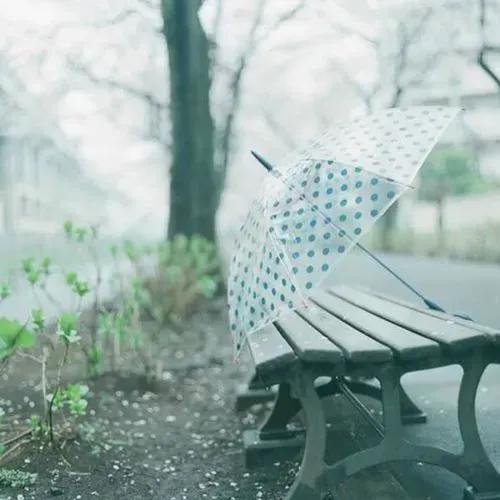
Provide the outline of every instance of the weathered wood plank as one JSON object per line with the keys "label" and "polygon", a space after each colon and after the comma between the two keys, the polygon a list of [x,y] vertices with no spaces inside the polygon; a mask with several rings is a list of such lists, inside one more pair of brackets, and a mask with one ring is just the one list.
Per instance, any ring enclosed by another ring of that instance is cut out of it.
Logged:
{"label": "weathered wood plank", "polygon": [[487,336],[480,332],[472,330],[454,322],[446,321],[400,305],[373,295],[345,286],[331,288],[330,293],[346,300],[351,303],[400,326],[429,338],[454,351],[461,351],[473,347],[483,345],[488,341]]}
{"label": "weathered wood plank", "polygon": [[352,363],[375,363],[387,361],[392,358],[392,352],[389,348],[367,336],[334,316],[326,312],[317,306],[312,306],[299,312],[299,314],[308,322],[328,338],[342,350],[345,358]]}
{"label": "weathered wood plank", "polygon": [[375,315],[340,298],[323,291],[318,291],[311,299],[326,310],[338,317],[342,320],[392,349],[399,358],[404,359],[414,359],[432,356],[438,356],[440,352],[439,344],[436,342],[420,335],[414,333],[380,317]]}
{"label": "weathered wood plank", "polygon": [[360,290],[377,296],[383,299],[403,306],[414,310],[443,320],[452,322],[470,329],[476,331],[486,334],[494,343],[500,344],[500,330],[472,321],[461,318],[449,313],[443,313],[439,311],[435,311],[430,309],[425,309],[402,299],[389,296],[377,291],[366,290],[360,287]]}
{"label": "weathered wood plank", "polygon": [[296,355],[292,348],[282,336],[276,327],[272,324],[270,324],[248,336],[248,344],[254,361],[257,374],[261,376],[284,369],[290,366],[298,360]]}
{"label": "weathered wood plank", "polygon": [[324,362],[334,364],[343,363],[343,358],[342,351],[322,334],[296,313],[292,313],[283,317],[278,320],[277,325],[281,333],[293,347],[300,359],[309,362]]}

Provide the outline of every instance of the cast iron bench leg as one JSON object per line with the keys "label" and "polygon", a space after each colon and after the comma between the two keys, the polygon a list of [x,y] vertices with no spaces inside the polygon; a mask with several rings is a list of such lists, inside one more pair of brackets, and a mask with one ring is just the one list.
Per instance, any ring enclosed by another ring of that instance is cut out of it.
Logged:
{"label": "cast iron bench leg", "polygon": [[[262,404],[275,400],[275,405],[272,412],[269,416],[270,420],[275,418],[272,414],[276,410],[282,413],[281,409],[277,410],[276,405],[277,401],[280,401],[279,392],[271,389],[253,389],[251,388],[256,379],[254,375],[247,385],[244,385],[239,388],[236,400],[236,411],[242,411],[246,410],[255,404]],[[402,385],[400,383],[401,417],[404,424],[426,423],[427,416],[414,402],[410,397]],[[380,388],[368,382],[356,380],[345,381],[354,394],[363,395],[381,401],[381,392]],[[300,410],[300,404],[297,409],[294,402],[291,406],[292,414],[286,422],[287,424],[294,415]],[[322,394],[322,398],[323,396],[336,394],[336,388],[332,386],[332,391],[327,394]]]}
{"label": "cast iron bench leg", "polygon": [[[276,396],[274,406],[264,422],[258,430],[246,430],[243,435],[246,466],[250,468],[256,465],[263,465],[271,460],[276,461],[282,459],[290,458],[294,453],[299,451],[304,446],[303,427],[293,427],[289,426],[290,421],[301,411],[302,405],[298,398],[294,397],[289,383],[281,383]],[[331,381],[315,387],[315,391],[320,399],[337,393],[337,385]]]}
{"label": "cast iron bench leg", "polygon": [[299,412],[301,407],[298,399],[292,397],[289,383],[282,383],[279,387],[273,408],[263,424],[259,429],[261,439],[284,438],[290,437],[290,432],[288,425],[291,419]]}
{"label": "cast iron bench leg", "polygon": [[482,376],[489,363],[479,352],[461,364],[464,372],[460,388],[458,403],[458,421],[464,445],[462,457],[465,473],[462,477],[471,485],[464,491],[464,500],[500,500],[500,475],[490,460],[485,450],[478,430],[475,405],[478,386]]}
{"label": "cast iron bench leg", "polygon": [[341,482],[363,470],[380,464],[401,461],[416,461],[445,468],[463,478],[469,485],[464,492],[464,500],[500,500],[500,476],[486,454],[478,430],[475,411],[475,401],[479,382],[488,363],[479,351],[462,363],[464,373],[461,383],[458,401],[458,417],[460,430],[464,444],[463,453],[455,454],[437,447],[412,444],[404,439],[400,411],[401,406],[399,381],[400,375],[394,367],[389,366],[381,369],[378,375],[382,391],[384,437],[378,445],[353,454],[331,465],[325,464],[324,459],[325,452],[326,426],[321,403],[315,391],[311,390],[313,382],[306,383],[302,377],[300,399],[303,406],[307,424],[306,447],[301,468],[287,498],[289,500],[323,499],[321,495],[326,493]]}
{"label": "cast iron bench leg", "polygon": [[274,400],[276,396],[276,392],[272,389],[264,388],[252,388],[253,384],[259,383],[257,376],[253,375],[249,382],[238,387],[235,404],[235,409],[237,412],[244,411],[256,404],[263,404]]}
{"label": "cast iron bench leg", "polygon": [[[281,383],[277,392],[267,391],[274,396],[274,405],[264,422],[258,430],[246,430],[243,436],[244,441],[246,466],[250,468],[267,463],[271,460],[276,461],[288,457],[303,446],[304,442],[303,437],[304,429],[300,427],[290,427],[289,423],[299,412],[302,407],[300,401],[292,396],[289,383]],[[412,401],[400,385],[401,417],[403,424],[418,423],[426,423],[426,416]],[[380,387],[365,381],[351,380],[345,380],[346,384],[353,393],[363,395],[382,401],[382,392]],[[337,384],[332,380],[316,387],[316,391],[320,399],[339,393]]]}
{"label": "cast iron bench leg", "polygon": [[326,423],[322,404],[314,384],[314,376],[304,370],[292,383],[292,390],[300,401],[304,412],[304,418],[307,430],[306,434],[305,447],[301,465],[294,483],[286,496],[286,500],[322,500],[324,489],[322,484],[324,476],[325,466],[326,436]]}
{"label": "cast iron bench leg", "polygon": [[[271,438],[281,435],[286,438],[290,432],[294,434],[305,431],[302,428],[291,430],[286,429],[291,420],[298,414],[302,407],[298,398],[293,398],[290,383],[284,383],[279,386],[278,392],[273,409],[260,429],[260,434],[262,439]],[[335,382],[331,381],[315,387],[315,389],[320,399],[338,393]]]}

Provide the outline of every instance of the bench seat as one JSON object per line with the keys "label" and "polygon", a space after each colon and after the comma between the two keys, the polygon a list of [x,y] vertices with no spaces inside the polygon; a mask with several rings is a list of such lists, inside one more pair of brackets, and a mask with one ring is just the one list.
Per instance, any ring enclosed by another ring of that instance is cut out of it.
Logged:
{"label": "bench seat", "polygon": [[[306,424],[305,449],[302,464],[296,479],[286,498],[290,500],[321,500],[333,485],[363,469],[381,463],[400,460],[414,460],[443,466],[463,477],[469,485],[465,494],[467,498],[500,499],[500,478],[484,451],[477,429],[474,406],[478,383],[488,363],[500,363],[500,331],[454,316],[424,309],[387,296],[360,288],[338,286],[325,291],[317,291],[311,298],[310,305],[287,315],[250,336],[248,343],[255,366],[252,388],[279,386],[273,410],[260,430],[247,435],[246,446],[255,450],[261,445],[267,450],[279,445],[296,444],[298,431],[289,429],[288,423],[302,409]],[[405,373],[443,366],[459,363],[464,371],[458,406],[460,428],[466,446],[463,454],[455,455],[444,450],[409,443],[403,439],[401,424],[409,422],[425,422],[425,416],[414,404],[401,386],[401,378]],[[320,398],[339,393],[344,395],[366,418],[383,438],[379,445],[355,454],[336,464],[328,465],[324,462],[326,425]],[[383,404],[383,423],[378,422],[356,396],[360,394],[378,398]]]}

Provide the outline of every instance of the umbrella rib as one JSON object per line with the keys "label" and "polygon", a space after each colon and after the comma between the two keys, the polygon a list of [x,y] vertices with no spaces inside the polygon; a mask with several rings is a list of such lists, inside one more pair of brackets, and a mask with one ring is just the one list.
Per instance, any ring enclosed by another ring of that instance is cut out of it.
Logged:
{"label": "umbrella rib", "polygon": [[[350,236],[345,229],[338,226],[332,222],[330,217],[327,216],[312,203],[305,195],[301,193],[293,186],[287,182],[287,181],[280,172],[274,169],[270,163],[258,154],[252,151],[253,156],[276,178],[282,182],[293,192],[298,195],[300,199],[306,201],[314,211],[320,214],[326,223],[338,231],[342,231],[351,241],[376,262],[404,285],[417,296],[431,309],[446,313],[444,309],[436,303],[428,299],[393,270],[378,257],[377,257],[363,245]],[[283,263],[288,275],[289,273],[287,266]],[[273,243],[274,245],[274,241],[271,237]]]}
{"label": "umbrella rib", "polygon": [[[365,168],[358,165],[354,165],[335,160],[332,160],[340,164],[343,166],[351,168],[358,168],[369,174],[392,183],[400,185],[406,188],[414,190],[415,186],[412,185],[381,174]],[[309,157],[304,159],[306,160],[317,161],[321,161],[325,162],[332,161],[327,159]]]}

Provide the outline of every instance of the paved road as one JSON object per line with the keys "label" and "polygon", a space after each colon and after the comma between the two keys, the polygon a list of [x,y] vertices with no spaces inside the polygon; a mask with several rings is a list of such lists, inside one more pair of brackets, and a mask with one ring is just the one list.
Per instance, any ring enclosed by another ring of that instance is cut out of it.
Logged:
{"label": "paved road", "polygon": [[[386,256],[387,262],[422,291],[450,311],[466,312],[479,322],[500,328],[500,266],[458,263],[444,260],[397,256]],[[461,450],[456,413],[456,400],[461,369],[456,366],[409,375],[404,379],[410,392],[429,415],[429,422],[425,425],[407,427],[408,438],[426,444],[433,444],[455,451]],[[490,367],[483,378],[477,402],[478,418],[480,428],[487,450],[500,470],[500,367]],[[451,474],[432,467],[415,465],[407,468],[403,481],[413,499],[462,500],[463,483]],[[413,298],[395,279],[363,255],[353,254],[346,258],[337,273],[331,274],[330,283],[357,283],[408,299]]]}
{"label": "paved road", "polygon": [[[500,328],[500,265],[491,265],[454,262],[443,259],[434,259],[391,255],[382,257],[391,267],[425,294],[448,310],[466,312],[476,320],[483,323]],[[410,300],[415,300],[413,295],[401,286],[398,281],[365,255],[352,253],[343,260],[338,270],[330,275],[329,283],[357,283],[395,295]]]}

